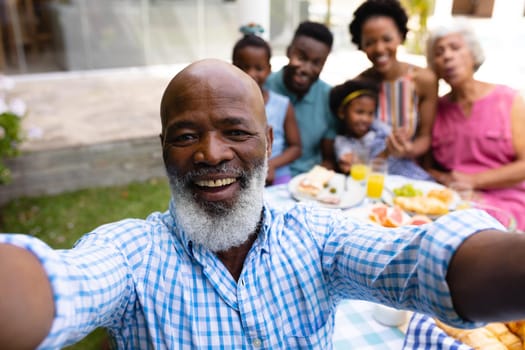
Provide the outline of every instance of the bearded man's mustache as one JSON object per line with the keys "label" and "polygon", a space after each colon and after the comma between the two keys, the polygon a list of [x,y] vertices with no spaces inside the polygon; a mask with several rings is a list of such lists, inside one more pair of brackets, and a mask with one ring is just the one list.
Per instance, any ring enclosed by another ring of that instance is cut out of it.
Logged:
{"label": "bearded man's mustache", "polygon": [[243,189],[247,187],[250,179],[256,169],[264,164],[264,160],[262,161],[254,161],[250,162],[250,169],[247,170],[224,163],[217,166],[200,165],[197,169],[190,171],[184,175],[180,175],[174,166],[166,165],[166,170],[169,177],[176,177],[179,183],[185,187],[190,187],[194,182],[196,178],[212,175],[226,175],[236,177]]}
{"label": "bearded man's mustache", "polygon": [[[194,184],[195,179],[211,175],[226,175],[236,177],[242,190],[249,187],[250,180],[258,169],[265,164],[265,158],[261,161],[251,161],[249,170],[242,169],[225,163],[215,166],[200,165],[197,169],[192,170],[181,176],[174,167],[166,165],[166,170],[172,189],[186,190],[189,193],[191,193],[191,188]],[[211,215],[221,216],[227,214],[235,204],[237,198],[232,198],[227,201],[208,202],[200,201],[196,194],[193,193],[192,197],[199,206]]]}

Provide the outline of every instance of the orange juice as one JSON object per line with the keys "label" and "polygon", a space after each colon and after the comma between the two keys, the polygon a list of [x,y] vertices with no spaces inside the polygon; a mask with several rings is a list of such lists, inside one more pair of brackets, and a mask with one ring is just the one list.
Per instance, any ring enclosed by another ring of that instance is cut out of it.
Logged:
{"label": "orange juice", "polygon": [[352,164],[351,169],[351,177],[356,181],[360,181],[365,180],[368,171],[368,167],[364,164]]}
{"label": "orange juice", "polygon": [[382,193],[384,184],[385,175],[380,173],[372,173],[368,176],[367,185],[367,196],[370,198],[374,198],[378,199],[381,198]]}

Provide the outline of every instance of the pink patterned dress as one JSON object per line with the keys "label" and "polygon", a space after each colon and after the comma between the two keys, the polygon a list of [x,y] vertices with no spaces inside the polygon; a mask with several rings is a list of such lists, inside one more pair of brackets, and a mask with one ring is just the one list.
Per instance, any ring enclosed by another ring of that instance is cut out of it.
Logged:
{"label": "pink patterned dress", "polygon": [[[508,87],[501,85],[496,85],[494,89],[488,94],[474,103],[470,117],[466,117],[458,105],[451,101],[447,96],[439,98],[436,119],[433,127],[432,140],[432,150],[435,158],[445,169],[468,173],[476,173],[502,166],[516,160],[516,154],[512,142],[510,113],[513,102],[518,92]],[[481,191],[479,202],[511,212],[517,220],[519,230],[525,230],[525,181],[510,187],[506,188],[485,190]],[[497,217],[498,213],[490,213]]]}

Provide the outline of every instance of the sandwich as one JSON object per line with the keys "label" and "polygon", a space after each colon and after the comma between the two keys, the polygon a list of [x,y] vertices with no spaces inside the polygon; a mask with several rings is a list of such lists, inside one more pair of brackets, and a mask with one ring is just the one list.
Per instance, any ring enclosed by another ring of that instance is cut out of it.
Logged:
{"label": "sandwich", "polygon": [[335,174],[334,170],[330,170],[316,164],[309,172],[308,171],[298,184],[297,191],[311,196],[316,197],[319,193],[329,182]]}

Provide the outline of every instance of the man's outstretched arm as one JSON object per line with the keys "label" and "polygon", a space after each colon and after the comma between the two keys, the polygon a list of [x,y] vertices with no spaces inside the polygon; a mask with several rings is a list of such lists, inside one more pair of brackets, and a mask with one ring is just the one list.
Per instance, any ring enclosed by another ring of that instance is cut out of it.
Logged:
{"label": "man's outstretched arm", "polygon": [[21,248],[5,244],[0,244],[0,349],[34,349],[41,343],[50,330],[54,315],[54,304],[52,290],[46,273],[39,261],[32,253]]}
{"label": "man's outstretched arm", "polygon": [[450,288],[454,306],[459,315],[471,321],[488,321],[516,319],[525,319],[525,235],[519,234],[504,233],[495,231],[482,231],[468,238],[458,249],[451,261],[447,275],[447,281]]}

